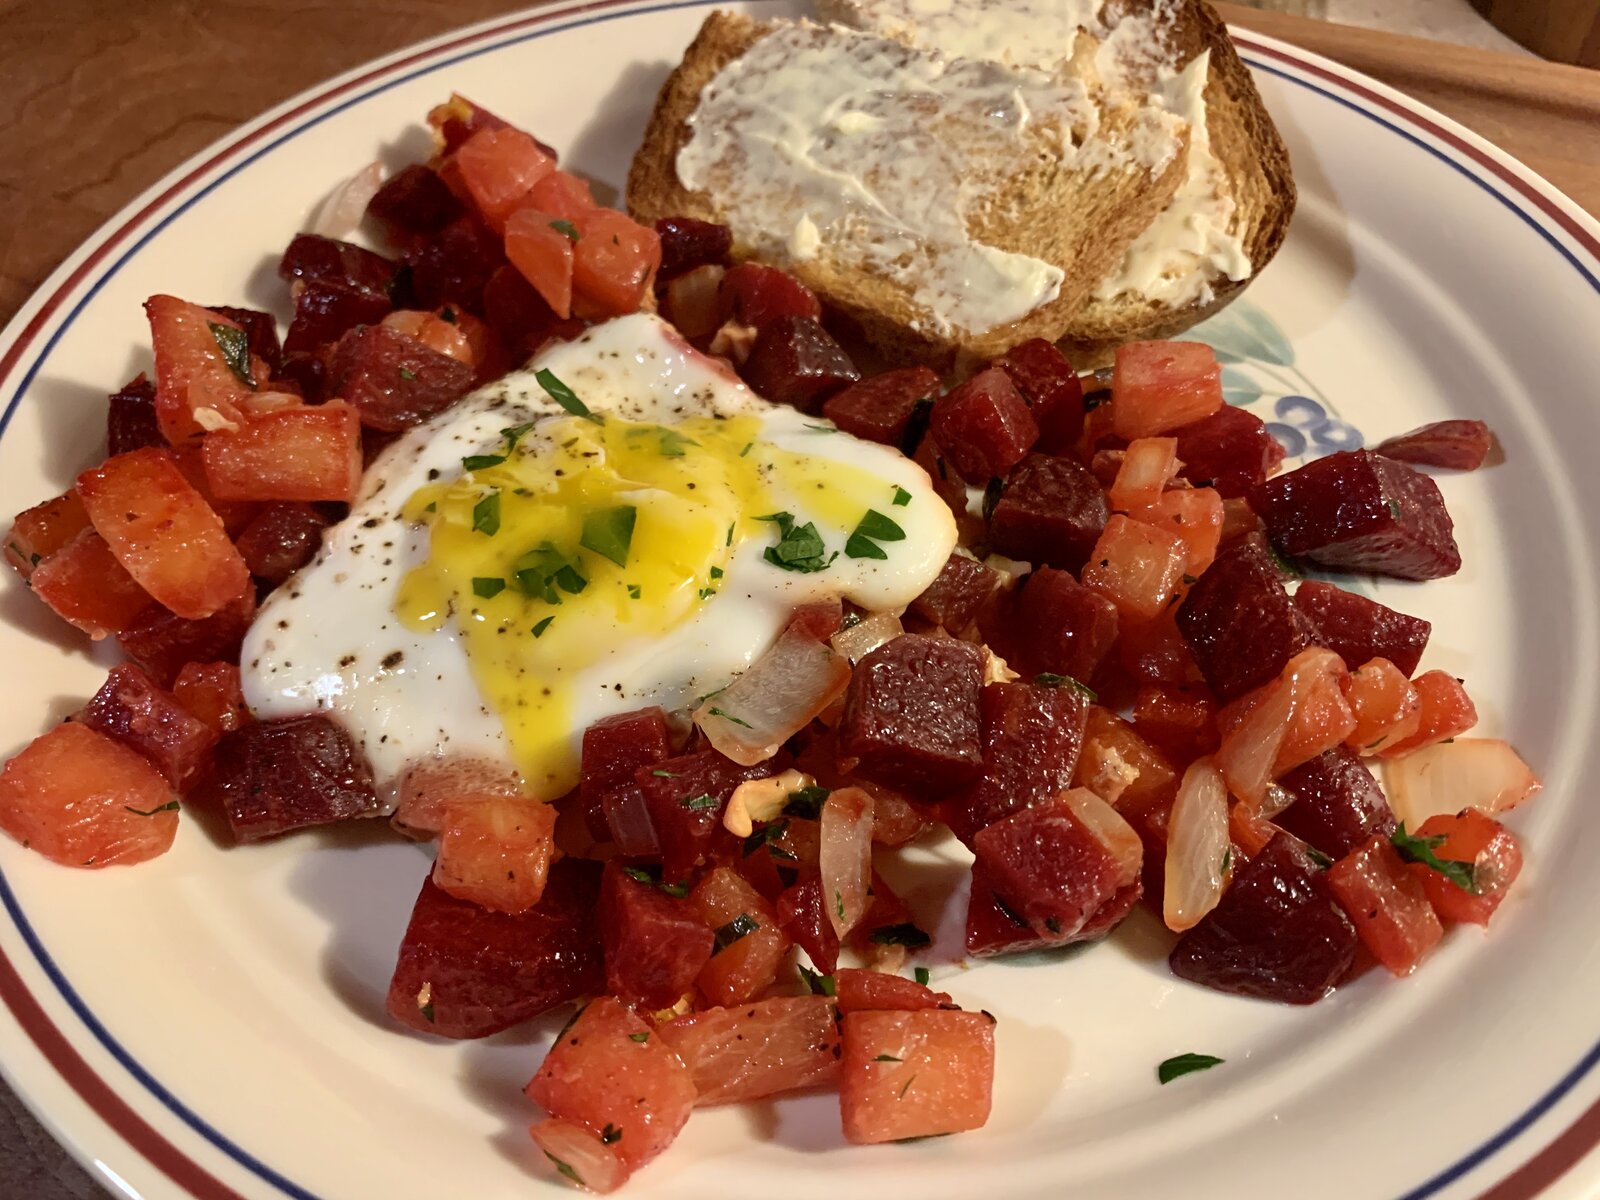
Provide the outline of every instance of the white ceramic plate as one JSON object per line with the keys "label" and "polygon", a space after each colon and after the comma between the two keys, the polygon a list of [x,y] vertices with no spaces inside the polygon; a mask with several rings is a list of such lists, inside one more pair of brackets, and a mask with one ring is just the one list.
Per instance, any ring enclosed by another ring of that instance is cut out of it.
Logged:
{"label": "white ceramic plate", "polygon": [[[1243,34],[1240,45],[1293,152],[1302,199],[1288,243],[1261,280],[1205,333],[1230,355],[1229,393],[1267,415],[1294,450],[1315,454],[1453,415],[1489,419],[1506,459],[1480,474],[1443,479],[1467,563],[1458,577],[1422,588],[1384,583],[1382,597],[1436,623],[1427,663],[1467,677],[1488,733],[1509,735],[1550,785],[1513,823],[1526,840],[1528,870],[1488,937],[1458,929],[1417,978],[1401,983],[1371,971],[1313,1009],[1295,1010],[1207,993],[1168,974],[1162,936],[1139,916],[1102,947],[1043,965],[940,966],[935,975],[965,1003],[999,1015],[999,1071],[993,1121],[980,1133],[908,1147],[844,1149],[830,1096],[697,1114],[676,1147],[629,1185],[638,1196],[1071,1196],[1078,1200],[1285,1195],[1312,1198],[1600,1195],[1600,1170],[1579,1161],[1600,1135],[1600,950],[1591,927],[1600,896],[1600,823],[1587,815],[1596,776],[1596,617],[1600,423],[1600,235],[1574,204],[1479,139],[1381,86],[1286,46]],[[372,827],[224,851],[188,821],[172,854],[138,869],[72,873],[0,843],[0,1053],[7,1077],[92,1170],[127,1195],[351,1200],[552,1195],[520,1092],[549,1026],[457,1046],[404,1035],[385,1025],[381,999],[425,859]],[[140,198],[53,275],[0,339],[0,513],[60,492],[100,451],[104,394],[149,364],[139,302],[154,291],[285,310],[271,267],[280,249],[332,185],[378,153],[396,164],[425,154],[421,115],[454,88],[541,134],[581,171],[620,184],[658,86],[710,5],[597,2],[484,24],[339,79],[263,117]],[[105,666],[6,573],[0,592],[1,752],[11,753],[95,690]],[[1225,1066],[1158,1088],[1154,1064],[1184,1050],[1222,1055]],[[914,900],[945,890],[958,872],[931,865]]]}

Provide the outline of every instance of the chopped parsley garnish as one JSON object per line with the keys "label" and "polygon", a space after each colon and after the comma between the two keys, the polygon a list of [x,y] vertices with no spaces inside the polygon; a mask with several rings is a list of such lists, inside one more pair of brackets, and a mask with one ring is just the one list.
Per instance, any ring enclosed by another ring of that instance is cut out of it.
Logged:
{"label": "chopped parsley garnish", "polygon": [[873,944],[884,945],[898,945],[913,949],[922,948],[931,944],[931,937],[917,925],[908,922],[899,924],[879,927],[872,930],[869,939]]}
{"label": "chopped parsley garnish", "polygon": [[452,324],[458,324],[458,318],[454,308],[447,306],[440,309],[439,314],[440,318],[446,322]]}
{"label": "chopped parsley garnish", "polygon": [[746,838],[743,844],[743,856],[748,857],[766,846],[772,858],[791,862],[798,861],[798,856],[780,844],[788,829],[788,819],[781,819],[755,831]]}
{"label": "chopped parsley garnish", "polygon": [[622,1131],[618,1129],[609,1122],[603,1128],[600,1139],[601,1143],[605,1145],[610,1145],[620,1141],[623,1135]]}
{"label": "chopped parsley garnish", "polygon": [[708,572],[708,577],[713,581],[721,580],[724,576],[724,572],[721,567],[711,566]]}
{"label": "chopped parsley garnish", "polygon": [[663,457],[683,457],[687,446],[698,446],[698,443],[675,430],[664,428],[660,429],[659,452]]}
{"label": "chopped parsley garnish", "polygon": [[759,923],[747,913],[741,913],[731,921],[717,928],[714,933],[714,954],[723,950],[737,941],[760,928]]}
{"label": "chopped parsley garnish", "polygon": [[559,1173],[581,1186],[586,1186],[581,1176],[570,1164],[562,1160],[546,1150],[545,1155],[555,1166]]}
{"label": "chopped parsley garnish", "polygon": [[716,808],[720,803],[717,797],[709,794],[702,794],[684,798],[679,802],[684,809],[691,811],[702,811]]}
{"label": "chopped parsley garnish", "polygon": [[135,815],[143,817],[151,817],[162,812],[179,810],[179,802],[175,799],[164,804],[148,810],[143,810],[130,806],[124,806],[125,810]]}
{"label": "chopped parsley garnish", "polygon": [[872,1060],[875,1062],[889,1062],[898,1063],[903,1061],[903,1059],[889,1054],[879,1054]]}
{"label": "chopped parsley garnish", "polygon": [[739,452],[739,457],[746,457],[754,446],[754,442],[747,442]]}
{"label": "chopped parsley garnish", "polygon": [[709,599],[717,594],[716,589],[708,586],[698,589],[697,598],[701,600]]}
{"label": "chopped parsley garnish", "polygon": [[1187,586],[1191,586],[1199,581],[1197,576],[1186,573],[1181,576],[1181,582]]}
{"label": "chopped parsley garnish", "polygon": [[888,554],[876,543],[904,540],[906,535],[902,527],[890,518],[870,508],[859,522],[846,543],[845,552],[849,558],[886,559]]}
{"label": "chopped parsley garnish", "polygon": [[732,545],[735,529],[735,524],[730,522],[725,539],[725,545],[730,546]]}
{"label": "chopped parsley garnish", "polygon": [[550,397],[569,414],[601,424],[601,418],[593,413],[575,393],[549,369],[543,368],[535,373],[535,379]]}
{"label": "chopped parsley garnish", "polygon": [[1035,676],[1034,683],[1039,686],[1052,687],[1068,687],[1080,693],[1092,702],[1098,702],[1098,694],[1092,689],[1073,677],[1049,672],[1042,672]]}
{"label": "chopped parsley garnish", "polygon": [[902,487],[896,485],[892,502],[892,506],[903,507],[909,505],[912,498],[912,494]]}
{"label": "chopped parsley garnish", "polygon": [[660,868],[630,867],[623,868],[625,874],[635,881],[648,886],[652,886],[665,894],[679,899],[689,893],[687,883],[667,883],[660,878]]}
{"label": "chopped parsley garnish", "polygon": [[1231,843],[1225,850],[1221,863],[1220,871],[1225,874],[1229,869],[1231,863],[1232,849]]}
{"label": "chopped parsley garnish", "polygon": [[678,777],[677,773],[661,769],[654,769],[651,773],[653,777],[670,778],[674,778]]}
{"label": "chopped parsley garnish", "polygon": [[1453,884],[1470,894],[1477,894],[1478,890],[1473,863],[1439,858],[1434,850],[1446,840],[1443,836],[1419,836],[1406,833],[1405,822],[1401,822],[1391,837],[1391,842],[1404,860],[1421,864],[1438,872]]}
{"label": "chopped parsley garnish", "polygon": [[663,881],[657,885],[659,891],[667,895],[676,898],[681,898],[687,896],[689,889],[688,884],[684,882],[670,883]]}
{"label": "chopped parsley garnish", "polygon": [[914,969],[914,981],[920,985],[926,986],[930,983],[931,977],[931,973],[929,968],[923,966],[919,966]]}
{"label": "chopped parsley garnish", "polygon": [[1157,1068],[1158,1081],[1163,1085],[1186,1074],[1209,1069],[1226,1061],[1218,1057],[1190,1052],[1169,1058],[1160,1063]]}
{"label": "chopped parsley garnish", "polygon": [[747,729],[752,727],[750,723],[717,707],[713,707],[708,710],[708,715],[721,718],[732,723]]}
{"label": "chopped parsley garnish", "polygon": [[620,505],[585,514],[580,544],[620,566],[626,565],[637,516],[637,509],[631,505]]}
{"label": "chopped parsley garnish", "polygon": [[1277,544],[1269,539],[1267,545],[1270,555],[1281,574],[1291,578],[1304,578],[1304,572],[1297,562],[1283,551]]}
{"label": "chopped parsley garnish", "polygon": [[836,995],[836,987],[833,975],[821,974],[802,965],[797,965],[797,970],[801,981],[805,986],[810,994],[827,996],[832,997]]}
{"label": "chopped parsley garnish", "polygon": [[837,433],[838,429],[834,426],[815,423],[804,423],[804,428],[811,431],[828,434]]}
{"label": "chopped parsley garnish", "polygon": [[819,818],[824,804],[830,794],[829,789],[818,786],[809,786],[789,792],[783,811],[783,816],[814,820]]}
{"label": "chopped parsley garnish", "polygon": [[499,577],[473,577],[472,586],[475,595],[481,598],[491,598],[499,594],[506,587],[506,581]]}
{"label": "chopped parsley garnish", "polygon": [[837,915],[841,921],[846,920],[846,911],[842,894],[842,891],[835,889],[835,907]]}
{"label": "chopped parsley garnish", "polygon": [[1312,847],[1307,847],[1306,850],[1308,856],[1315,865],[1319,868],[1325,870],[1329,868],[1333,865],[1333,859]]}
{"label": "chopped parsley garnish", "polygon": [[897,1098],[903,1099],[914,1082],[917,1076],[914,1073],[906,1082],[900,1090]]}
{"label": "chopped parsley garnish", "polygon": [[208,327],[223,357],[224,363],[241,384],[253,390],[257,387],[250,371],[250,362],[248,336],[242,329],[216,322],[208,322]]}
{"label": "chopped parsley garnish", "polygon": [[628,1035],[630,1040],[636,1043],[642,1044],[647,1042],[650,1035],[648,1031],[644,1031]]}
{"label": "chopped parsley garnish", "polygon": [[791,513],[781,512],[758,517],[758,520],[776,523],[780,535],[777,544],[766,548],[764,554],[765,560],[782,569],[804,573],[812,573],[826,569],[838,554],[825,558],[825,545],[814,524],[809,522],[802,526],[797,526]]}
{"label": "chopped parsley garnish", "polygon": [[578,241],[580,236],[576,227],[571,221],[564,219],[557,219],[549,222],[550,227],[562,234],[574,242]]}
{"label": "chopped parsley garnish", "polygon": [[505,439],[508,453],[515,448],[522,438],[535,427],[536,422],[529,422],[506,428],[501,431],[501,435]]}
{"label": "chopped parsley garnish", "polygon": [[1401,506],[1398,501],[1392,500],[1386,501],[1386,506],[1392,518],[1396,520],[1400,519],[1402,515],[1402,511]]}
{"label": "chopped parsley garnish", "polygon": [[464,457],[462,461],[463,468],[468,471],[477,471],[500,465],[506,461],[507,455],[475,455]]}
{"label": "chopped parsley garnish", "polygon": [[636,584],[629,584],[627,587],[628,594],[631,599],[637,600],[641,598],[642,592],[641,586]]}
{"label": "chopped parsley garnish", "polygon": [[587,578],[550,542],[546,541],[519,558],[512,567],[518,588],[526,594],[543,598],[548,603],[561,604],[558,589],[569,594],[578,594],[587,586]]}
{"label": "chopped parsley garnish", "polygon": [[500,524],[500,493],[496,489],[475,503],[472,516],[472,528],[476,531],[492,536],[499,532]]}
{"label": "chopped parsley garnish", "polygon": [[549,628],[554,619],[554,614],[543,618],[534,625],[531,630],[532,636],[536,639],[542,637],[543,633]]}
{"label": "chopped parsley garnish", "polygon": [[398,368],[398,372],[402,380],[410,382],[415,380],[416,376],[415,372],[403,365]]}

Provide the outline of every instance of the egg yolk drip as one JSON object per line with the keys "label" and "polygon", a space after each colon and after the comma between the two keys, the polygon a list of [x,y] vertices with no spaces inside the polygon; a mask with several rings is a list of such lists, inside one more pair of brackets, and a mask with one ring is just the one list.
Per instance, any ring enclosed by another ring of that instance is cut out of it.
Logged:
{"label": "egg yolk drip", "polygon": [[[884,480],[851,465],[794,452],[761,440],[761,422],[753,417],[689,418],[669,426],[575,415],[540,422],[536,437],[525,427],[508,429],[497,451],[464,459],[461,477],[420,488],[406,503],[404,517],[429,527],[428,558],[403,578],[394,607],[401,622],[414,631],[434,632],[456,623],[478,688],[505,727],[513,756],[529,789],[547,799],[563,794],[577,782],[579,762],[573,727],[573,680],[621,642],[667,635],[719,592],[737,546],[756,536],[794,557],[787,570],[822,570],[868,507],[885,508]],[[782,513],[782,496],[804,505],[805,518]],[[805,535],[826,533],[827,550]]]}

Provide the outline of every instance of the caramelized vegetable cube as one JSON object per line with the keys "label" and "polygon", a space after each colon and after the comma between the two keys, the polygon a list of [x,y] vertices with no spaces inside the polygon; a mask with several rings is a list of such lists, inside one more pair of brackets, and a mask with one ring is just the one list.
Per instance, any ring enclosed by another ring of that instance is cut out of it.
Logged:
{"label": "caramelized vegetable cube", "polygon": [[742,263],[729,269],[722,279],[719,290],[720,319],[758,328],[784,318],[802,318],[818,321],[822,314],[821,305],[814,293],[791,275],[777,268],[754,263]]}
{"label": "caramelized vegetable cube", "polygon": [[952,633],[959,633],[972,624],[980,608],[1000,583],[1000,577],[995,571],[979,561],[961,554],[953,554],[927,589],[910,604],[910,612],[932,625],[941,627]]}
{"label": "caramelized vegetable cube", "polygon": [[1176,455],[1182,464],[1181,475],[1196,485],[1212,488],[1224,499],[1242,498],[1264,481],[1284,456],[1284,452],[1259,417],[1245,409],[1225,404],[1212,414],[1171,431],[1177,442]]}
{"label": "caramelized vegetable cube", "polygon": [[1043,339],[1035,338],[1015,346],[992,364],[1006,372],[1028,406],[1040,435],[1035,449],[1044,454],[1067,454],[1072,452],[1082,432],[1085,414],[1082,382],[1058,347]]}
{"label": "caramelized vegetable cube", "polygon": [[854,968],[843,968],[834,972],[836,1001],[839,1011],[845,1014],[861,1011],[917,1011],[926,1009],[955,1007],[950,996],[904,977],[877,971]]}
{"label": "caramelized vegetable cube", "polygon": [[118,639],[126,655],[145,670],[160,686],[171,687],[185,663],[237,660],[242,640],[256,612],[253,595],[247,594],[211,616],[198,620],[184,619],[158,605],[151,604],[118,631]]}
{"label": "caramelized vegetable cube", "polygon": [[1093,679],[1115,643],[1120,628],[1117,607],[1101,593],[1080,584],[1069,572],[1042,566],[1026,577],[1015,596],[1012,641],[1008,661],[1024,675],[1047,673],[1084,681]]}
{"label": "caramelized vegetable cube", "polygon": [[1274,818],[1276,824],[1331,859],[1341,859],[1375,835],[1388,836],[1395,827],[1394,817],[1377,781],[1355,752],[1343,746],[1324,753],[1283,776],[1279,784],[1294,797],[1292,802]]}
{"label": "caramelized vegetable cube", "polygon": [[368,766],[343,729],[324,716],[305,717],[247,724],[221,738],[215,753],[215,769],[210,785],[221,803],[235,839],[243,844],[299,829],[377,814],[379,805]]}
{"label": "caramelized vegetable cube", "polygon": [[1094,475],[1075,459],[1033,454],[1024,459],[1007,480],[991,513],[989,531],[995,551],[1037,565],[1043,564],[1074,572],[1081,571],[1108,521],[1109,511],[1103,490]]}
{"label": "caramelized vegetable cube", "polygon": [[822,407],[822,415],[846,432],[864,439],[898,447],[906,446],[918,431],[912,428],[920,406],[925,416],[938,389],[938,376],[925,366],[888,371],[853,383],[829,398]]}
{"label": "caramelized vegetable cube", "polygon": [[1375,448],[1375,453],[1399,462],[1462,470],[1475,470],[1483,464],[1492,446],[1493,438],[1488,426],[1480,420],[1447,420],[1429,424],[1384,441]]}
{"label": "caramelized vegetable cube", "polygon": [[1397,976],[1408,975],[1443,936],[1443,928],[1428,899],[1423,883],[1409,871],[1387,836],[1378,834],[1332,865],[1327,874],[1331,888],[1365,945],[1382,964]]}
{"label": "caramelized vegetable cube", "polygon": [[75,491],[69,491],[63,495],[43,502],[18,514],[5,538],[4,557],[26,581],[32,577],[35,567],[65,546],[89,527],[89,519]]}
{"label": "caramelized vegetable cube", "polygon": [[156,387],[141,373],[120,390],[108,396],[107,427],[108,455],[113,456],[149,446],[162,446],[166,444],[156,412]]}
{"label": "caramelized vegetable cube", "polygon": [[930,431],[947,461],[971,484],[981,485],[1008,472],[1025,458],[1040,434],[1024,399],[1004,371],[992,366],[953,388],[935,403],[930,418]]}
{"label": "caramelized vegetable cube", "polygon": [[1470,807],[1457,814],[1431,816],[1415,832],[1415,836],[1426,839],[1443,839],[1432,847],[1433,856],[1446,863],[1466,863],[1470,868],[1471,888],[1464,888],[1433,867],[1420,863],[1411,863],[1407,869],[1420,881],[1437,915],[1445,921],[1486,925],[1521,871],[1522,855],[1517,839],[1502,823]]}
{"label": "caramelized vegetable cube", "polygon": [[762,895],[738,873],[724,866],[712,869],[690,893],[690,900],[715,935],[712,956],[696,977],[699,988],[713,1003],[726,1005],[741,1004],[759,994],[772,984],[791,947],[790,939],[781,932],[775,912]]}
{"label": "caramelized vegetable cube", "polygon": [[644,796],[645,807],[656,836],[667,882],[679,882],[708,858],[721,830],[721,816],[727,800],[739,783],[780,773],[786,764],[779,758],[745,768],[712,749],[659,761],[655,766],[637,768],[635,779]]}
{"label": "caramelized vegetable cube", "polygon": [[859,380],[861,375],[846,353],[815,318],[800,316],[774,317],[761,326],[751,351],[741,370],[745,382],[763,398],[810,412],[817,410],[830,395]]}
{"label": "caramelized vegetable cube", "polygon": [[993,1019],[986,1014],[929,1009],[917,1011],[853,1012],[843,1017],[843,1052],[840,1081],[840,1100],[846,1139],[854,1143],[875,1143],[960,1132],[982,1127],[990,1113],[994,1073]]}
{"label": "caramelized vegetable cube", "polygon": [[654,224],[662,247],[660,278],[669,280],[686,271],[707,264],[724,264],[732,245],[732,232],[727,226],[682,216],[662,218]]}
{"label": "caramelized vegetable cube", "polygon": [[239,669],[235,664],[222,662],[207,663],[191,662],[183,667],[172,686],[173,696],[188,712],[203,722],[219,735],[236,729],[252,718],[243,698]]}
{"label": "caramelized vegetable cube", "polygon": [[839,1034],[834,1003],[826,996],[776,997],[733,1007],[713,1007],[679,1017],[658,1028],[655,1035],[676,1052],[688,1066],[696,1089],[698,1106],[739,1103],[834,1082],[839,1072]]}
{"label": "caramelized vegetable cube", "polygon": [[362,470],[361,421],[355,409],[336,399],[321,406],[289,408],[255,417],[237,431],[218,431],[207,436],[203,445],[205,471],[213,493],[222,500],[352,502],[359,488]]}
{"label": "caramelized vegetable cube", "polygon": [[640,310],[660,262],[661,250],[658,236],[652,228],[642,226],[623,213],[609,208],[594,208],[574,218],[580,236],[574,244],[573,283],[577,315],[590,318],[604,318],[625,315]]}
{"label": "caramelized vegetable cube", "polygon": [[839,730],[840,765],[846,771],[893,788],[948,791],[974,779],[981,769],[979,700],[983,674],[983,653],[970,643],[906,634],[881,646],[857,662],[847,693]]}
{"label": "caramelized vegetable cube", "polygon": [[1314,642],[1316,632],[1311,622],[1289,597],[1270,554],[1261,538],[1248,538],[1220,554],[1211,568],[1198,579],[1178,609],[1177,623],[1202,674],[1219,701],[1225,702],[1277,677],[1293,656]]}
{"label": "caramelized vegetable cube", "polygon": [[337,282],[319,280],[305,283],[296,289],[294,314],[284,341],[286,357],[284,370],[301,383],[309,398],[326,394],[326,386],[313,390],[304,388],[307,374],[315,375],[316,369],[305,366],[302,360],[306,355],[321,364],[320,352],[350,330],[379,323],[394,307],[387,294],[369,292]]}
{"label": "caramelized vegetable cube", "polygon": [[523,912],[537,904],[544,892],[555,847],[553,835],[557,815],[554,806],[525,797],[470,793],[453,795],[444,807],[433,879],[447,893],[490,910],[511,914]]}
{"label": "caramelized vegetable cube", "polygon": [[168,295],[152,295],[144,305],[150,325],[156,375],[156,416],[165,440],[177,445],[219,424],[239,422],[241,414],[239,406],[265,376],[265,367],[249,359],[245,332],[223,315]]}
{"label": "caramelized vegetable cube", "polygon": [[57,614],[97,640],[124,629],[150,607],[164,612],[116,559],[105,540],[92,529],[85,529],[66,545],[34,567],[30,581],[33,591]]}
{"label": "caramelized vegetable cube", "polygon": [[1187,545],[1176,535],[1118,514],[1111,516],[1082,571],[1082,583],[1110,599],[1125,618],[1153,621],[1176,595],[1187,563]]}
{"label": "caramelized vegetable cube", "polygon": [[670,1007],[692,988],[715,948],[715,935],[694,904],[682,894],[670,895],[642,869],[625,867],[619,860],[608,862],[602,879],[598,918],[604,947],[608,990],[630,1003],[657,1010]]}
{"label": "caramelized vegetable cube", "polygon": [[1429,639],[1431,623],[1399,612],[1374,600],[1320,581],[1305,580],[1296,591],[1294,602],[1316,626],[1315,641],[1338,654],[1353,671],[1375,658],[1383,658],[1394,664],[1408,678],[1414,674]]}
{"label": "caramelized vegetable cube", "polygon": [[630,1176],[629,1166],[616,1151],[614,1144],[606,1142],[605,1131],[595,1133],[576,1123],[550,1117],[530,1125],[529,1136],[545,1155],[554,1171],[581,1187],[596,1194],[609,1194],[622,1186]]}
{"label": "caramelized vegetable cube", "polygon": [[475,373],[469,364],[435,351],[418,340],[381,325],[352,330],[340,339],[331,361],[328,389],[347,401],[359,412],[362,423],[376,429],[388,431],[402,430],[422,422],[450,406],[470,389]]}
{"label": "caramelized vegetable cube", "polygon": [[582,741],[580,793],[591,835],[602,841],[615,839],[622,854],[631,856],[654,855],[659,848],[635,773],[667,758],[673,750],[665,712],[657,706],[605,718],[586,728]]}
{"label": "caramelized vegetable cube", "polygon": [[446,305],[459,305],[470,311],[480,311],[484,306],[486,285],[497,270],[507,265],[501,238],[472,215],[464,215],[448,225],[436,235],[406,253],[405,262],[411,269],[411,290],[415,301],[421,308],[436,308]]}
{"label": "caramelized vegetable cube", "polygon": [[1204,418],[1222,408],[1221,368],[1211,348],[1201,343],[1148,341],[1123,345],[1116,350],[1112,388],[1113,427],[1117,436],[1130,439],[1167,433]]}
{"label": "caramelized vegetable cube", "polygon": [[139,667],[124,663],[113,668],[104,684],[78,715],[78,721],[134,749],[155,765],[173,788],[185,792],[209,764],[211,752],[220,734],[189,712],[174,696],[158,686]]}
{"label": "caramelized vegetable cube", "polygon": [[825,973],[832,972],[836,966],[839,949],[839,938],[827,914],[827,905],[820,880],[813,876],[796,883],[780,894],[776,907],[779,925],[783,932],[803,950],[816,968]]}
{"label": "caramelized vegetable cube", "polygon": [[420,237],[437,233],[463,212],[462,206],[435,171],[423,164],[410,164],[384,183],[369,203],[367,212],[394,236]]}
{"label": "caramelized vegetable cube", "polygon": [[273,587],[280,585],[314,557],[321,544],[322,533],[329,523],[317,510],[306,504],[288,503],[268,503],[240,532],[235,542],[254,579]]}

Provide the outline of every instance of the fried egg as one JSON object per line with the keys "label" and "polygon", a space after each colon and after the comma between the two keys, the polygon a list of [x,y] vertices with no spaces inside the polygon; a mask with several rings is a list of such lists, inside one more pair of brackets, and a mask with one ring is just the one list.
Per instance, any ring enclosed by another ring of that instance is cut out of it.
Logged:
{"label": "fried egg", "polygon": [[653,315],[639,314],[599,324],[405,434],[373,461],[348,517],[328,532],[318,556],[265,602],[245,642],[242,664],[245,699],[262,719],[325,712],[344,726],[367,756],[380,786],[393,786],[412,763],[442,755],[463,755],[512,765],[535,796],[557,798],[577,783],[582,732],[598,719],[652,705],[682,712],[725,686],[774,642],[797,606],[838,597],[871,611],[902,610],[934,580],[956,544],[955,520],[921,468],[891,448],[856,439],[816,417],[766,402]]}

